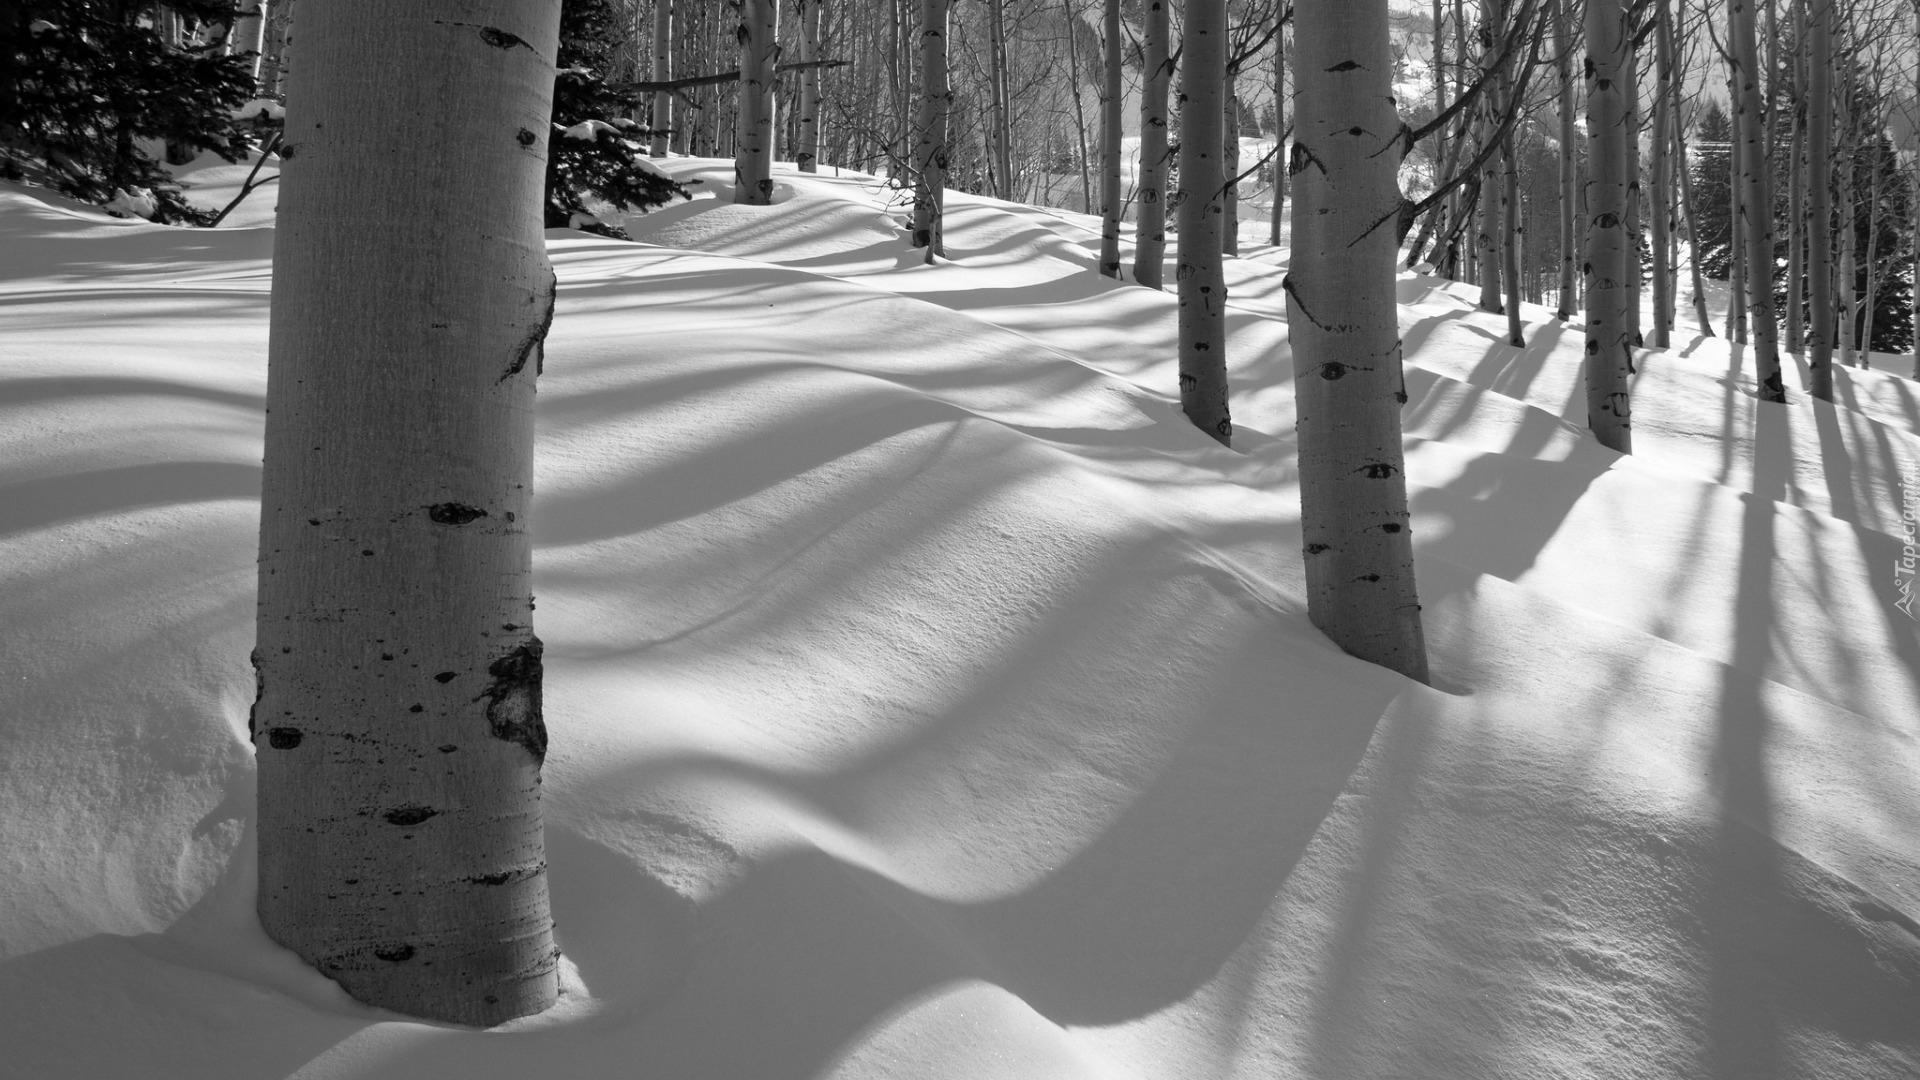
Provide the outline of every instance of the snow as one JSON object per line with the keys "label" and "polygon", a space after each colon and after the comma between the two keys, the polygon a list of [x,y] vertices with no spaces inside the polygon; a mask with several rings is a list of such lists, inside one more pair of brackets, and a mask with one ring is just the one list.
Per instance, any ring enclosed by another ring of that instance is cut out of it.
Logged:
{"label": "snow", "polygon": [[[0,638],[9,661],[0,712],[0,1075],[42,1078],[953,1077],[1909,1078],[1920,1074],[1920,635],[1896,588],[1920,461],[1915,383],[1887,371],[1841,371],[1837,407],[1810,401],[1796,367],[1787,407],[1757,402],[1743,350],[1689,335],[1639,361],[1634,457],[1606,452],[1585,434],[1578,331],[1529,306],[1524,350],[1457,285],[1403,274],[1408,472],[1435,686],[1424,687],[1340,654],[1305,619],[1283,292],[1287,251],[1252,245],[1229,264],[1236,448],[1219,448],[1177,410],[1174,297],[1095,277],[1098,219],[949,193],[948,257],[929,267],[905,244],[888,191],[871,178],[780,171],[777,206],[732,206],[730,162],[667,159],[703,197],[618,221],[643,244],[549,231],[561,294],[540,391],[535,587],[547,659],[549,864],[567,991],[556,1011],[482,1034],[360,1007],[263,937],[253,917],[252,756],[245,737],[274,192],[259,192],[218,231],[163,228],[0,185]],[[238,179],[207,166],[192,191],[213,206]]]}

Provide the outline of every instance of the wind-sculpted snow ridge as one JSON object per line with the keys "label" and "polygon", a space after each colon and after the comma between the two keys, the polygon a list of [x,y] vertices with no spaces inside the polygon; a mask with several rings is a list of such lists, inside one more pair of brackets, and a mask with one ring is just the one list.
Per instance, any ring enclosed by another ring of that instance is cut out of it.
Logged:
{"label": "wind-sculpted snow ridge", "polygon": [[[483,1035],[365,1010],[265,940],[252,917],[252,761],[244,740],[267,283],[257,253],[217,247],[179,257],[208,234],[113,222],[73,232],[0,187],[0,232],[37,253],[0,286],[0,634],[18,677],[0,686],[0,1074],[40,1077],[522,1078],[528,1075],[813,1078],[1593,1078],[1910,1077],[1920,1070],[1920,751],[1913,718],[1915,632],[1893,604],[1888,487],[1912,446],[1888,382],[1859,379],[1861,409],[1754,408],[1712,342],[1644,363],[1641,455],[1625,460],[1594,445],[1575,409],[1579,342],[1529,307],[1526,351],[1482,338],[1477,317],[1429,279],[1403,277],[1414,529],[1437,686],[1423,687],[1340,654],[1303,617],[1285,327],[1273,264],[1240,259],[1234,276],[1237,449],[1192,431],[1173,404],[1172,296],[1095,278],[1076,217],[954,195],[949,260],[926,268],[894,233],[875,183],[777,172],[792,195],[764,209],[704,200],[657,212],[651,226],[707,251],[549,234],[561,290],[539,392],[536,620],[547,645],[549,860],[568,993],[554,1012]],[[218,305],[190,286],[226,279]]]}

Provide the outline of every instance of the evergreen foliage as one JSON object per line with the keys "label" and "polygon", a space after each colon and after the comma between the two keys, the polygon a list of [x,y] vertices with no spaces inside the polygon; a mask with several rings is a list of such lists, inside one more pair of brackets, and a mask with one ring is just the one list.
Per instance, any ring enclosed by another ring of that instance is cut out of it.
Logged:
{"label": "evergreen foliage", "polygon": [[[58,191],[89,202],[106,204],[119,192],[151,191],[156,221],[201,223],[208,215],[187,205],[170,175],[141,144],[158,139],[191,151],[211,150],[230,161],[241,160],[248,146],[230,117],[252,96],[253,84],[243,56],[218,56],[210,46],[195,50],[178,48],[159,33],[161,7],[141,0],[10,0],[0,26],[0,143],[10,156],[0,171],[14,180],[23,176],[18,157],[34,165]],[[226,25],[237,11],[222,0],[173,0],[166,6],[188,24]]]}
{"label": "evergreen foliage", "polygon": [[683,185],[651,169],[641,159],[642,141],[652,133],[625,115],[635,107],[635,97],[617,91],[606,82],[615,54],[626,38],[620,8],[610,0],[564,0],[546,177],[545,223],[548,228],[572,227],[625,240],[625,231],[600,221],[587,206],[588,199],[598,199],[618,209],[644,211],[692,195]]}

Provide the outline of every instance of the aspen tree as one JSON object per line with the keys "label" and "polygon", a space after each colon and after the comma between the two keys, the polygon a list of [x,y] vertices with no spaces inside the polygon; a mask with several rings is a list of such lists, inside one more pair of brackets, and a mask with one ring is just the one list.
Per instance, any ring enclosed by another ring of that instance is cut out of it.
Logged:
{"label": "aspen tree", "polygon": [[1856,262],[1857,212],[1854,200],[1855,172],[1855,156],[1859,141],[1851,51],[1843,48],[1844,57],[1837,97],[1839,136],[1839,173],[1836,189],[1839,198],[1838,219],[1839,265],[1836,278],[1837,330],[1841,365],[1849,367],[1856,366],[1857,314],[1854,288],[1858,271]]}
{"label": "aspen tree", "polygon": [[1573,50],[1567,7],[1573,0],[1549,0],[1552,10],[1558,91],[1560,152],[1558,161],[1560,198],[1559,218],[1561,261],[1558,305],[1555,317],[1563,322],[1573,319],[1575,308],[1575,281],[1579,260],[1576,252],[1575,105],[1572,56]]}
{"label": "aspen tree", "polygon": [[1586,266],[1586,386],[1590,428],[1602,444],[1623,453],[1631,453],[1630,376],[1633,372],[1633,333],[1628,310],[1635,297],[1627,266],[1633,257],[1628,225],[1627,141],[1635,137],[1638,125],[1631,111],[1625,81],[1632,72],[1627,58],[1632,45],[1622,0],[1586,0],[1586,34],[1588,54],[1585,82],[1589,144],[1587,203],[1589,218]]}
{"label": "aspen tree", "polygon": [[1225,285],[1222,248],[1222,201],[1226,179],[1222,161],[1223,97],[1227,47],[1226,0],[1186,0],[1179,99],[1183,126],[1179,150],[1179,189],[1171,199],[1178,215],[1177,270],[1180,393],[1184,412],[1195,425],[1225,445],[1230,443],[1232,431],[1226,374]]}
{"label": "aspen tree", "polygon": [[1104,56],[1101,101],[1101,128],[1102,174],[1101,197],[1102,239],[1099,260],[1100,275],[1117,279],[1121,277],[1120,240],[1123,193],[1121,182],[1122,98],[1121,85],[1120,0],[1104,0],[1103,13]]}
{"label": "aspen tree", "polygon": [[1140,136],[1134,281],[1157,290],[1163,287],[1168,147],[1167,103],[1173,65],[1169,52],[1170,23],[1168,6],[1173,0],[1146,0],[1142,39],[1144,71],[1143,91],[1140,107]]}
{"label": "aspen tree", "polygon": [[734,203],[763,206],[771,203],[773,184],[770,171],[776,151],[777,120],[774,87],[779,47],[777,37],[778,8],[775,0],[738,0],[739,26],[737,34],[739,45],[738,131],[736,135]]}
{"label": "aspen tree", "polygon": [[1658,0],[1655,10],[1656,90],[1652,120],[1652,197],[1650,201],[1652,224],[1652,251],[1653,331],[1647,345],[1664,350],[1670,346],[1670,333],[1674,320],[1673,307],[1674,287],[1670,240],[1673,222],[1670,194],[1671,184],[1671,144],[1666,135],[1670,120],[1670,103],[1675,76],[1671,45],[1666,29],[1671,17],[1670,0]]}
{"label": "aspen tree", "polygon": [[1015,197],[1011,161],[1010,90],[1006,41],[1004,0],[988,0],[989,58],[989,73],[991,108],[991,147],[995,195],[1009,201]]}
{"label": "aspen tree", "polygon": [[945,255],[942,230],[945,176],[948,162],[948,123],[952,100],[947,61],[950,0],[921,0],[920,52],[921,88],[914,156],[915,189],[913,247],[926,249],[926,262]]}
{"label": "aspen tree", "polygon": [[1224,254],[1234,256],[1239,255],[1239,207],[1237,178],[1240,173],[1240,100],[1237,91],[1237,69],[1230,61],[1224,86],[1222,164],[1224,175],[1227,179],[1222,195],[1222,249]]}
{"label": "aspen tree", "polygon": [[1404,144],[1392,94],[1387,0],[1296,0],[1295,139],[1290,167],[1294,187],[1292,264],[1284,282],[1294,363],[1304,552],[1310,619],[1348,653],[1425,682],[1428,668],[1413,569],[1400,415],[1405,398],[1395,294],[1396,225],[1405,202],[1396,179]]}
{"label": "aspen tree", "polygon": [[[1287,102],[1286,85],[1286,28],[1284,21],[1274,32],[1274,53],[1273,86],[1275,105],[1275,129],[1276,141],[1273,164],[1272,208],[1270,213],[1269,242],[1276,247],[1280,244],[1287,178],[1286,173]],[[1436,84],[1444,99],[1444,78],[1440,76],[1436,63]],[[1436,58],[1438,55],[1439,37],[1438,22],[1436,18]],[[1435,12],[1439,12],[1439,0],[1435,0]]]}
{"label": "aspen tree", "polygon": [[[1686,223],[1693,305],[1700,335],[1704,337],[1715,337],[1706,303],[1704,278],[1698,253],[1701,249],[1698,218],[1692,199],[1692,183],[1688,176],[1688,155],[1683,126],[1679,121],[1676,109],[1669,132],[1674,148],[1674,155],[1682,175],[1679,200]],[[1665,29],[1671,50],[1674,30],[1670,22]]]}
{"label": "aspen tree", "polygon": [[[1504,239],[1504,206],[1500,156],[1496,153],[1486,157],[1480,167],[1480,196],[1475,248],[1478,264],[1480,289],[1479,308],[1496,313],[1505,311],[1501,290],[1501,252]],[[1483,148],[1496,136],[1497,121],[1503,108],[1496,88],[1499,84],[1497,66],[1502,61],[1495,47],[1496,31],[1504,19],[1503,0],[1481,0],[1480,23],[1477,33],[1482,79],[1486,81],[1477,110],[1476,143]]]}
{"label": "aspen tree", "polygon": [[1816,399],[1833,401],[1833,353],[1836,337],[1834,302],[1831,170],[1831,151],[1833,138],[1832,27],[1834,0],[1809,0],[1807,127],[1808,176],[1807,237],[1807,286],[1810,308],[1808,343],[1810,391]]}
{"label": "aspen tree", "polygon": [[275,249],[261,514],[255,700],[249,725],[258,760],[259,917],[266,932],[366,1003],[432,1019],[485,1026],[546,1009],[558,995],[541,823],[542,647],[530,624],[533,391],[556,289],[543,242],[541,207],[560,1],[445,0],[430,6],[335,0],[301,8],[301,65],[293,74]]}
{"label": "aspen tree", "polygon": [[1789,21],[1795,28],[1790,116],[1791,130],[1787,168],[1789,180],[1787,299],[1784,315],[1785,349],[1797,355],[1805,350],[1804,310],[1806,188],[1805,121],[1807,26],[1803,0],[1793,0]]}
{"label": "aspen tree", "polygon": [[[821,93],[820,68],[808,67],[800,71],[799,114],[797,120],[797,144],[794,157],[800,172],[817,173],[821,146],[819,116]],[[826,0],[796,0],[800,33],[799,58],[803,63],[820,60],[821,25]]]}
{"label": "aspen tree", "polygon": [[1761,399],[1783,403],[1786,399],[1777,346],[1778,328],[1772,281],[1774,241],[1771,181],[1763,139],[1757,61],[1756,31],[1751,0],[1731,0],[1734,75],[1739,91],[1734,130],[1742,148],[1740,156],[1744,235],[1747,258],[1747,300],[1756,378]]}
{"label": "aspen tree", "polygon": [[[659,82],[670,81],[673,77],[673,16],[675,0],[653,0],[652,80]],[[660,89],[652,93],[650,119],[652,131],[649,152],[652,157],[661,158],[668,156],[670,135],[673,127],[674,94],[670,89]]]}

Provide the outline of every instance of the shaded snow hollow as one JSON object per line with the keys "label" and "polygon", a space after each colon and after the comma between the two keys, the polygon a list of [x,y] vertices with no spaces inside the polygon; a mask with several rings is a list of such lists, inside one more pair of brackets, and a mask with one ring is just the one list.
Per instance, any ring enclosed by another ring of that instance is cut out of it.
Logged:
{"label": "shaded snow hollow", "polygon": [[[1418,686],[1333,649],[1304,618],[1281,250],[1231,261],[1235,452],[1190,429],[1174,399],[1174,298],[1093,276],[1096,220],[950,194],[949,260],[928,268],[904,245],[898,201],[866,177],[780,175],[791,196],[769,209],[730,206],[725,162],[671,161],[714,196],[624,221],[642,245],[550,233],[562,291],[539,397],[536,587],[547,650],[549,854],[568,993],[556,1011],[487,1034],[413,1022],[358,1005],[263,938],[252,915],[252,764],[245,736],[273,188],[216,232],[117,221],[37,192],[0,186],[0,629],[9,663],[0,708],[0,1076],[30,1078],[1028,1078],[1887,1078],[1920,1076],[1920,634],[1895,603],[1903,488],[1920,484],[1916,384],[1882,372],[1840,372],[1841,406],[1757,403],[1741,351],[1690,336],[1639,365],[1635,458],[1621,459],[1585,436],[1578,333],[1530,307],[1525,350],[1453,285],[1403,275],[1409,474],[1436,687]],[[201,176],[208,202],[240,177],[226,165]]]}

